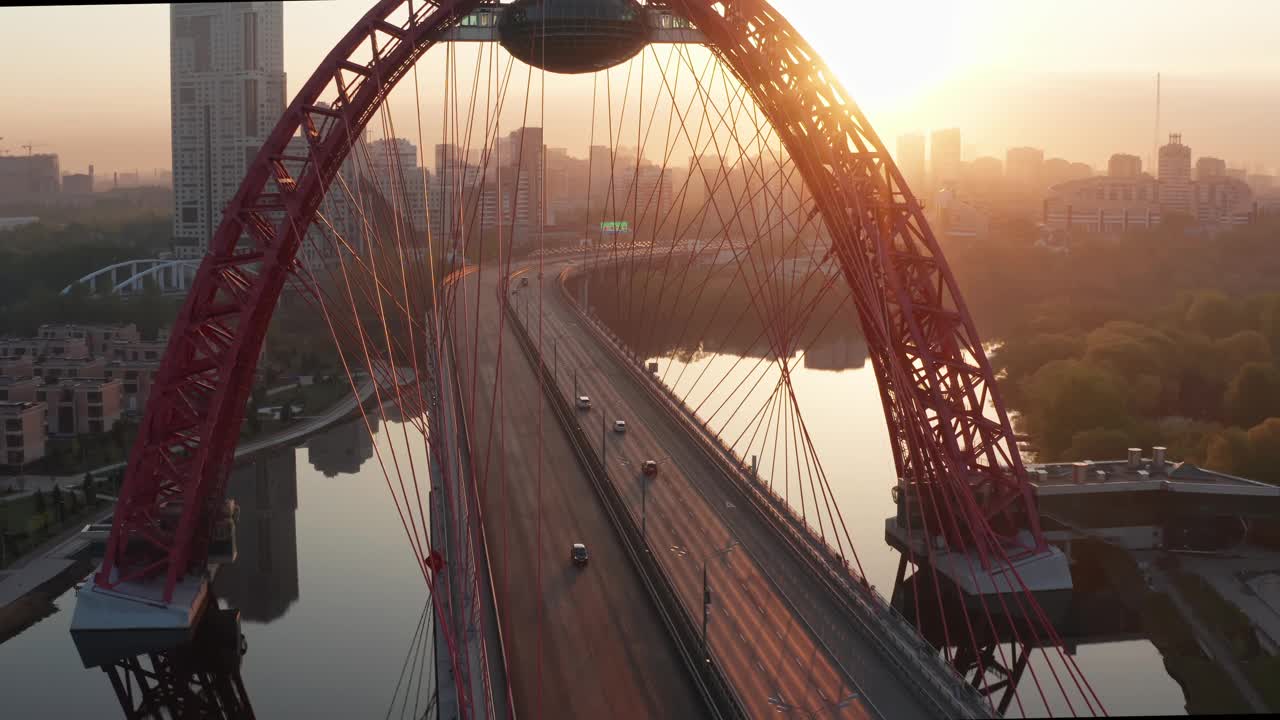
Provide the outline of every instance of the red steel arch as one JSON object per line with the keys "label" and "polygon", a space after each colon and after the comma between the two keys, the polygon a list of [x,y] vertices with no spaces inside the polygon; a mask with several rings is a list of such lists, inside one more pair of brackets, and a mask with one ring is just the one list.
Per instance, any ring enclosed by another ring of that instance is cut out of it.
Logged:
{"label": "red steel arch", "polygon": [[[940,529],[954,545],[974,548],[985,557],[1004,552],[994,545],[1030,529],[1032,547],[1043,547],[1024,470],[979,339],[924,215],[877,136],[817,54],[765,0],[670,0],[664,4],[691,20],[750,92],[786,146],[816,200],[833,238],[833,251],[852,290],[879,381],[899,476],[922,489],[941,515]],[[224,488],[265,331],[309,223],[354,141],[397,83],[444,30],[482,3],[478,0],[380,0],[332,50],[294,99],[256,157],[224,215],[175,325],[127,468],[98,585],[109,588],[131,580],[164,574],[166,602],[181,577],[205,563],[210,525]],[[288,142],[300,129],[308,144],[306,157],[288,156]],[[286,169],[285,161],[303,164],[296,176]]]}

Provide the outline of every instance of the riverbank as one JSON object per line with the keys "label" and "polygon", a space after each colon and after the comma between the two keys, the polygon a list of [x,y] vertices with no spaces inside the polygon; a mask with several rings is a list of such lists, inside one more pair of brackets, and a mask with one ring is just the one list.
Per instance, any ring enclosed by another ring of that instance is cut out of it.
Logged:
{"label": "riverbank", "polygon": [[[78,537],[84,524],[78,523],[14,561],[12,569],[0,574],[0,644],[56,611],[50,603],[93,569],[93,560],[87,556],[89,542]],[[321,414],[308,418],[270,435],[238,446],[235,455],[237,461],[268,450],[301,442],[311,435],[347,418],[374,395],[374,382],[366,378],[358,387],[358,396],[350,393]],[[101,514],[91,518],[90,523],[108,522],[114,510],[113,501]],[[95,476],[104,475],[124,466],[119,464],[93,470]],[[72,482],[79,482],[78,477],[55,478],[48,482],[66,481],[68,493]]]}

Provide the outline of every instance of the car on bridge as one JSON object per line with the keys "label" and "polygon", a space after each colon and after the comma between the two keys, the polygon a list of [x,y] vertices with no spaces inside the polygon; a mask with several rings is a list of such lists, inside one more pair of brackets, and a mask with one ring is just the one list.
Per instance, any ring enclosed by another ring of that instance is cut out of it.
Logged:
{"label": "car on bridge", "polygon": [[645,460],[641,465],[642,473],[649,476],[653,476],[657,474],[658,468],[658,463],[654,460]]}
{"label": "car on bridge", "polygon": [[576,405],[578,409],[590,409],[592,405],[590,398],[586,395],[577,396]]}
{"label": "car on bridge", "polygon": [[571,548],[571,560],[575,566],[584,566],[588,564],[589,556],[586,546],[581,543],[574,543]]}
{"label": "car on bridge", "polygon": [[620,419],[615,421],[613,428],[614,432],[620,434],[625,433],[627,429],[627,425],[626,421]]}
{"label": "car on bridge", "polygon": [[522,276],[521,279],[520,285],[523,286],[528,286],[529,282],[529,278],[526,276]]}

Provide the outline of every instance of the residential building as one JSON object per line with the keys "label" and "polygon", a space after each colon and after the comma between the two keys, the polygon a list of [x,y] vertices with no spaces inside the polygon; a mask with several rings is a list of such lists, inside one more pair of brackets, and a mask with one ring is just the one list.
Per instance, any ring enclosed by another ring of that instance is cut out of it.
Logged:
{"label": "residential building", "polygon": [[0,465],[10,469],[19,469],[44,457],[45,452],[46,429],[45,425],[46,407],[43,402],[16,401],[0,401],[0,427],[4,428],[0,435]]}
{"label": "residential building", "polygon": [[44,203],[56,200],[61,188],[58,154],[41,154],[0,156],[0,196],[5,202],[18,203]]}
{"label": "residential building", "polygon": [[1275,185],[1275,178],[1271,175],[1258,173],[1248,175],[1246,181],[1254,193],[1260,195],[1269,194]]}
{"label": "residential building", "polygon": [[278,0],[266,2],[176,3],[170,6],[170,84],[173,182],[174,190],[173,235],[181,257],[203,257],[227,203],[240,185],[247,168],[270,133],[285,105],[285,74],[283,70],[283,4]]}
{"label": "residential building", "polygon": [[91,378],[100,378],[106,366],[106,360],[102,358],[88,358],[46,357],[34,363],[33,372],[34,376],[41,378],[47,384],[64,379]]}
{"label": "residential building", "polygon": [[86,338],[69,336],[48,338],[10,338],[0,339],[0,359],[26,357],[32,358],[37,363],[46,358],[82,359],[90,356]]}
{"label": "residential building", "polygon": [[122,412],[123,384],[119,380],[81,377],[48,382],[37,391],[37,399],[47,405],[47,426],[49,435],[70,435],[108,432],[119,420]]}
{"label": "residential building", "polygon": [[138,342],[141,336],[135,324],[90,325],[68,324],[42,324],[38,330],[38,338],[46,340],[84,339],[90,357],[108,355],[110,345],[120,342]]}
{"label": "residential building", "polygon": [[20,377],[2,376],[0,380],[0,402],[36,401],[37,397],[37,391],[40,385],[40,380],[32,376]]}
{"label": "residential building", "polygon": [[933,131],[930,140],[930,162],[932,175],[931,179],[934,189],[939,189],[957,182],[960,178],[960,172],[962,147],[960,130],[956,128]]}
{"label": "residential building", "polygon": [[105,366],[101,374],[105,379],[120,380],[123,384],[123,400],[122,410],[129,414],[139,414],[144,411],[157,376],[160,364],[159,360],[114,360]]}
{"label": "residential building", "polygon": [[1115,178],[1134,178],[1142,175],[1142,161],[1140,157],[1135,155],[1118,153],[1112,155],[1108,164],[1108,176]]}
{"label": "residential building", "polygon": [[1161,209],[1164,214],[1175,213],[1186,215],[1193,215],[1193,194],[1191,184],[1191,148],[1183,144],[1180,134],[1170,134],[1168,143],[1159,149],[1158,175]]}
{"label": "residential building", "polygon": [[427,228],[427,180],[419,163],[417,147],[406,138],[374,140],[368,144],[368,159],[376,182],[383,195],[395,210],[407,215],[413,226],[413,235],[425,235]]}
{"label": "residential building", "polygon": [[112,343],[106,358],[111,361],[125,361],[136,362],[140,361],[157,362],[162,358],[168,344],[168,340],[144,341],[132,340],[134,341],[119,341]]}
{"label": "residential building", "polygon": [[[21,356],[0,356],[0,377],[15,378],[25,378],[33,376],[33,371],[34,357],[31,355],[23,355]],[[4,347],[3,341],[0,341],[0,350]]]}

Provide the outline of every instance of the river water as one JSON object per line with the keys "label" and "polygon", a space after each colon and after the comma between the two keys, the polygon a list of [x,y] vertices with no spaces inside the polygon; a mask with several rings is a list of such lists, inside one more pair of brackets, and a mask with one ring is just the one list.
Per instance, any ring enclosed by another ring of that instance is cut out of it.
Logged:
{"label": "river water", "polygon": [[[370,434],[360,420],[335,427],[308,440],[303,447],[285,449],[237,466],[228,491],[241,504],[238,562],[220,573],[216,589],[223,603],[241,609],[248,650],[241,669],[247,691],[259,717],[421,717],[431,693],[432,674],[418,659],[423,640],[417,633],[427,595],[373,452],[375,443],[388,443],[403,435],[396,423],[383,424]],[[894,511],[889,491],[895,477],[876,381],[860,336],[832,329],[792,358],[792,380],[803,415],[867,577],[887,597],[893,581],[898,556],[884,543],[883,523]],[[75,593],[69,591],[54,601],[59,611],[0,646],[0,718],[99,716],[117,703],[104,672],[82,668],[68,632]],[[1130,627],[1097,637],[1074,638],[1074,658],[1111,715],[1183,713],[1186,700],[1152,643]],[[652,356],[666,380],[683,392],[704,367],[710,376],[728,374],[736,361],[743,369],[759,358],[748,351],[715,353],[678,349]],[[1025,674],[1021,692],[1035,693]],[[1055,716],[1067,709],[1053,702]]]}
{"label": "river water", "polygon": [[[385,443],[402,436],[396,423],[381,424],[372,437],[361,420],[335,427],[308,440],[304,447],[286,448],[236,467],[227,491],[241,506],[238,561],[220,571],[215,588],[223,603],[241,609],[247,647],[241,675],[258,718],[310,717],[316,718],[422,717],[433,688],[432,673],[419,652],[424,636],[415,637],[428,596],[373,452],[374,442]],[[0,718],[113,717],[118,704],[105,672],[82,667],[68,631],[74,606],[74,589],[56,599],[57,612],[0,646]]]}

